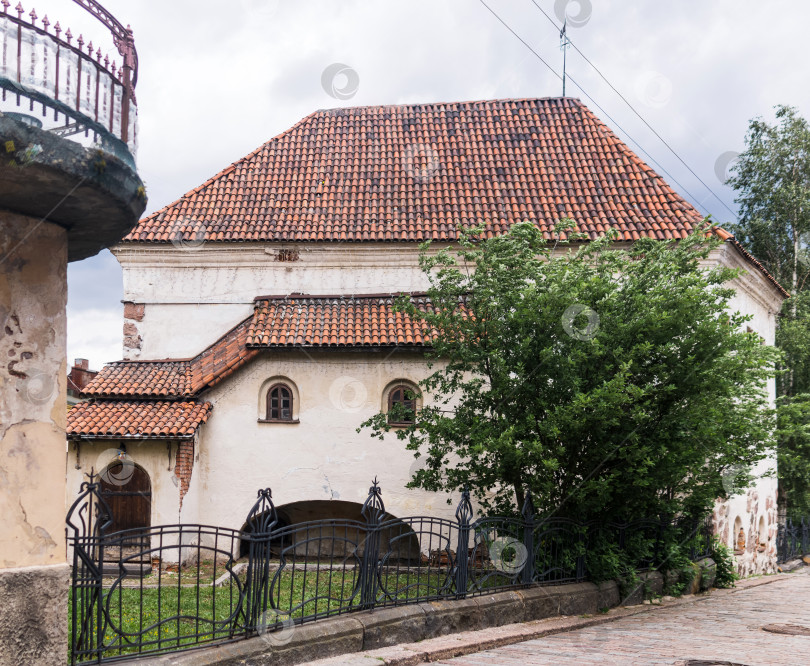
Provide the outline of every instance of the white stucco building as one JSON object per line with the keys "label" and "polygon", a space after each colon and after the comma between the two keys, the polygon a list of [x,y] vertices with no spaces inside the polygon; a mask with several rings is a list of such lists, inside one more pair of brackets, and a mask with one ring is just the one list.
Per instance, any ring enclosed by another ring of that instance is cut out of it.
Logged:
{"label": "white stucco building", "polygon": [[[423,291],[428,285],[418,265],[419,242],[430,239],[438,248],[455,242],[457,225],[485,224],[487,234],[500,234],[516,221],[534,220],[545,232],[566,216],[593,239],[613,227],[626,244],[642,236],[682,239],[702,217],[575,98],[555,98],[342,109],[316,112],[141,223],[114,250],[124,272],[124,360],[105,367],[87,390],[95,399],[70,411],[68,466],[70,492],[77,492],[83,474],[124,456],[136,464],[139,483],[150,489],[151,502],[129,512],[126,519],[157,524],[179,521],[240,528],[259,488],[270,486],[282,519],[295,523],[309,516],[357,516],[375,475],[381,481],[387,510],[396,517],[424,513],[452,517],[446,496],[404,488],[415,464],[411,453],[392,435],[382,442],[356,429],[363,421],[403,396],[395,392],[428,376],[422,336],[402,315],[391,311],[392,293]],[[717,507],[717,530],[731,546],[742,529],[746,544],[739,563],[748,570],[766,570],[774,564],[776,525],[776,478],[761,479],[749,493]],[[743,268],[732,307],[754,316],[749,327],[771,345],[784,291],[730,235],[720,232],[725,241],[711,260]]]}

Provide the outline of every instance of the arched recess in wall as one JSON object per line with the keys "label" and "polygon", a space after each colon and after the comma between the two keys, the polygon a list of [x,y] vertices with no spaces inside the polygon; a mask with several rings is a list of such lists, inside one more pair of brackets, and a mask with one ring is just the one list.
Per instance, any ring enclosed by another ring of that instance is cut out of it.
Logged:
{"label": "arched recess in wall", "polygon": [[[296,384],[288,377],[279,375],[268,378],[262,382],[257,398],[257,420],[261,422],[287,423],[295,423],[299,422],[300,398],[300,393]],[[290,408],[289,417],[283,412],[287,400],[289,400]],[[269,411],[274,408],[279,411],[274,415]]]}
{"label": "arched recess in wall", "polygon": [[[300,558],[317,558],[336,559],[358,565],[366,542],[366,534],[363,528],[366,523],[361,503],[338,500],[311,500],[291,503],[277,507],[276,512],[278,520],[270,546],[272,557],[278,557],[284,554],[285,559]],[[421,556],[419,536],[408,523],[386,513],[382,520],[385,526],[380,533],[380,559],[389,562],[419,562]],[[250,540],[241,540],[239,557],[248,556]],[[433,534],[433,548],[441,548],[439,534]],[[250,533],[250,525],[244,524],[241,530]]]}
{"label": "arched recess in wall", "polygon": [[[404,378],[399,378],[387,384],[381,397],[381,411],[387,414],[393,414],[395,404],[401,405],[399,412],[413,411],[414,415],[421,409],[423,404],[421,391],[415,382]],[[406,426],[413,419],[403,418],[401,414],[397,417],[389,416],[389,422],[393,425],[401,424]]]}
{"label": "arched recess in wall", "polygon": [[108,534],[125,530],[143,530],[143,533],[133,532],[133,545],[138,545],[137,542],[148,539],[147,532],[151,524],[151,511],[152,497],[150,477],[144,469],[127,458],[111,462],[99,475],[100,494],[109,506],[113,523],[107,530]]}
{"label": "arched recess in wall", "polygon": [[745,550],[745,543],[746,541],[744,532],[742,528],[742,520],[740,516],[737,516],[734,521],[734,527],[732,531],[732,542],[730,546],[733,550],[735,554],[742,554]]}
{"label": "arched recess in wall", "polygon": [[768,541],[768,536],[767,527],[764,515],[761,515],[758,521],[757,540],[757,549],[759,552],[763,552],[767,549]]}

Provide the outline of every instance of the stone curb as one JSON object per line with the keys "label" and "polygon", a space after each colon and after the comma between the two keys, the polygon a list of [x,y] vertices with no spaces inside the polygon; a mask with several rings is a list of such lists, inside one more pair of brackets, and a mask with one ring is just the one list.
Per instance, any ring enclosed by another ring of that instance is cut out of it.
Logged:
{"label": "stone curb", "polygon": [[417,666],[421,664],[479,652],[546,636],[604,624],[635,615],[652,612],[660,608],[671,608],[708,600],[710,597],[727,596],[753,588],[789,579],[794,574],[779,574],[766,577],[746,579],[738,582],[736,588],[714,589],[709,593],[689,595],[663,602],[614,608],[599,617],[567,616],[531,621],[492,628],[482,631],[467,631],[415,643],[398,645],[383,649],[367,651],[308,662],[300,666],[370,666],[374,664],[389,666]]}
{"label": "stone curb", "polygon": [[[127,662],[164,666],[274,666],[313,663],[322,666],[339,666],[351,664],[389,664],[393,666],[406,666],[484,650],[560,632],[596,625],[650,610],[658,605],[629,605],[640,604],[645,586],[660,596],[664,577],[656,571],[643,576],[644,581],[622,601],[616,581],[600,584],[586,583],[533,587],[451,601],[447,600],[384,608],[349,614],[296,626],[292,634],[284,636],[273,633],[260,637]],[[748,581],[727,593],[783,579],[795,574],[782,575]],[[705,596],[678,599],[664,604],[670,606],[702,600]],[[600,611],[612,608],[603,615],[597,615]]]}

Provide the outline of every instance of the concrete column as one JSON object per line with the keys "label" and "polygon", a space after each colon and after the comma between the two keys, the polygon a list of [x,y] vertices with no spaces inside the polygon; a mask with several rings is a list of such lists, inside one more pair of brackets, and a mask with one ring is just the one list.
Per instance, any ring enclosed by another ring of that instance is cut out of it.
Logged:
{"label": "concrete column", "polygon": [[0,211],[0,404],[0,666],[65,664],[67,656],[67,605],[69,578],[65,544],[66,446],[64,431],[66,416],[66,303],[67,235],[61,227],[36,218]]}

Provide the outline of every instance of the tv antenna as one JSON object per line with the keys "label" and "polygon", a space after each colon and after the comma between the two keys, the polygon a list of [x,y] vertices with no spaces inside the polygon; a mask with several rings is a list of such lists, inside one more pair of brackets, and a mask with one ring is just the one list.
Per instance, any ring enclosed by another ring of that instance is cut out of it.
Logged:
{"label": "tv antenna", "polygon": [[560,31],[560,47],[563,52],[562,90],[562,96],[565,97],[566,79],[566,53],[571,43],[567,35],[567,16],[564,21],[562,29]]}

